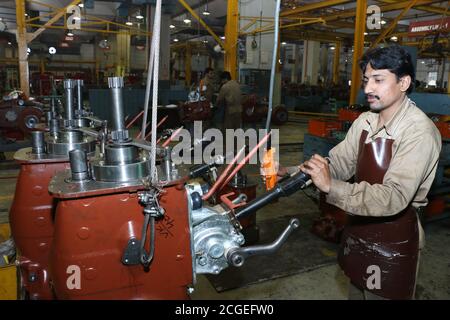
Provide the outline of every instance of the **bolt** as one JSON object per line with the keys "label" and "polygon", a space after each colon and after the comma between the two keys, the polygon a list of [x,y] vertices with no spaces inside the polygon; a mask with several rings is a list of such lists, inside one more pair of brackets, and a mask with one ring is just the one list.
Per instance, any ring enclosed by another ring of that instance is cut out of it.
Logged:
{"label": "bolt", "polygon": [[29,282],[35,282],[37,279],[37,277],[35,273],[30,273],[28,278]]}
{"label": "bolt", "polygon": [[198,259],[198,263],[202,266],[205,266],[207,263],[207,259],[205,257],[201,257]]}

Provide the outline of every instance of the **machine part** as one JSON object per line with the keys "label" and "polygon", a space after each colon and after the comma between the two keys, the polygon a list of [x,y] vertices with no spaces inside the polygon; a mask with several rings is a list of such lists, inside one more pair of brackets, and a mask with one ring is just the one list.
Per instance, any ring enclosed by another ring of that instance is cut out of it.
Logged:
{"label": "machine part", "polygon": [[135,238],[131,238],[128,242],[127,246],[124,253],[122,257],[122,263],[125,265],[137,265],[141,263],[141,253],[140,244],[139,240]]}
{"label": "machine part", "polygon": [[123,77],[108,77],[108,85],[111,90],[111,94],[113,110],[112,109],[113,121],[111,131],[111,136],[114,141],[123,142],[129,140],[129,135],[128,131],[125,126],[124,119],[124,113],[122,91],[123,86],[124,88]]}
{"label": "machine part", "polygon": [[243,208],[236,209],[235,214],[236,218],[239,219],[244,217],[259,209],[264,206],[273,201],[281,197],[285,197],[289,196],[295,192],[308,186],[312,183],[310,176],[302,172],[298,172],[290,178],[286,180],[282,181],[273,189],[269,192],[258,197]]}
{"label": "machine part", "polygon": [[108,182],[121,183],[128,182],[139,181],[143,178],[149,175],[148,161],[145,157],[141,160],[143,161],[122,165],[111,165],[105,164],[104,160],[95,160],[91,162],[92,166],[93,174],[95,181]]}
{"label": "machine part", "polygon": [[32,131],[32,153],[35,154],[40,154],[45,153],[46,148],[45,147],[44,132],[40,131]]}
{"label": "machine part", "polygon": [[[158,190],[154,188],[149,191],[142,192],[138,193],[139,202],[145,206],[144,211],[144,222],[142,230],[140,248],[140,261],[144,266],[144,267],[148,268],[153,259],[154,254],[155,242],[155,220],[164,217],[165,210],[159,205],[159,200],[160,194]],[[147,233],[148,228],[150,228],[150,234],[149,245],[150,251],[147,253],[145,250],[145,244]]]}
{"label": "machine part", "polygon": [[41,118],[43,114],[42,110],[38,108],[34,107],[26,107],[21,110],[19,114],[18,121],[18,126],[21,131],[25,133],[28,133],[32,131],[40,121]]}
{"label": "machine part", "polygon": [[73,150],[69,152],[70,166],[72,176],[71,180],[74,182],[81,182],[90,179],[89,168],[86,151],[81,150]]}
{"label": "machine part", "polygon": [[203,207],[198,210],[191,211],[192,229],[192,234],[194,253],[194,269],[197,274],[217,274],[229,266],[228,261],[226,257],[226,253],[233,249],[239,248],[245,241],[244,237],[233,225],[227,215],[220,206],[214,207]]}
{"label": "machine part", "polygon": [[177,179],[177,172],[173,172],[173,170],[176,170],[172,161],[172,148],[168,146],[164,148],[164,159],[163,157],[165,172],[165,177],[167,182],[168,182],[174,179]]}
{"label": "machine part", "polygon": [[74,79],[76,90],[77,95],[76,98],[77,102],[77,106],[76,113],[79,115],[77,116],[82,116],[84,111],[83,104],[83,89],[84,81],[79,79],[75,80]]}
{"label": "machine part", "polygon": [[74,123],[74,113],[73,102],[74,98],[73,91],[75,87],[75,83],[74,80],[70,79],[66,79],[63,83],[65,91],[65,111],[66,127],[73,127]]}
{"label": "machine part", "polygon": [[46,136],[47,153],[55,155],[63,155],[67,156],[70,151],[75,149],[82,150],[89,154],[96,152],[95,151],[96,141],[91,137],[84,136],[81,132],[73,130],[65,130],[55,133],[57,134],[50,134]]}
{"label": "machine part", "polygon": [[290,223],[279,237],[272,244],[266,245],[259,245],[251,246],[243,248],[232,248],[227,252],[226,256],[229,264],[236,267],[241,267],[244,263],[246,258],[251,256],[260,255],[266,255],[271,254],[277,251],[286,241],[288,237],[295,229],[299,227],[300,223],[298,219],[291,219]]}

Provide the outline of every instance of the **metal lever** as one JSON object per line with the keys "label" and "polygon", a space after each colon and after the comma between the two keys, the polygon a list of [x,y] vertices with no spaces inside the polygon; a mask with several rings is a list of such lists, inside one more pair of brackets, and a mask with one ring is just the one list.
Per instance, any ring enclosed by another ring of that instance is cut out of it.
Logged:
{"label": "metal lever", "polygon": [[266,255],[271,254],[277,251],[286,241],[288,237],[294,230],[300,226],[300,223],[298,219],[295,218],[290,220],[289,224],[280,236],[273,243],[266,245],[260,245],[238,248],[230,249],[227,254],[227,259],[229,264],[237,267],[241,267],[244,263],[246,258],[251,256],[260,255]]}

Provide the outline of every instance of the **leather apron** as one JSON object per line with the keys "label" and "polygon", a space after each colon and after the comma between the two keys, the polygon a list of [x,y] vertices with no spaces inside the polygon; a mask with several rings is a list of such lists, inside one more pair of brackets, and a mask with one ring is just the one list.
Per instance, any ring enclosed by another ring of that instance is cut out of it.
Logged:
{"label": "leather apron", "polygon": [[[349,216],[342,235],[341,245],[338,256],[338,261],[344,272],[355,286],[387,299],[412,299],[414,294],[419,243],[419,236],[417,216],[415,209],[410,206],[403,211],[393,216],[379,217]],[[394,140],[379,138],[370,143],[365,143],[368,133],[365,129],[361,135],[356,169],[355,182],[365,181],[371,184],[382,184],[384,176],[390,164],[392,156],[392,148]],[[380,271],[380,289],[373,288],[373,280],[374,270],[372,266],[378,266]],[[368,288],[368,281],[372,284]]]}

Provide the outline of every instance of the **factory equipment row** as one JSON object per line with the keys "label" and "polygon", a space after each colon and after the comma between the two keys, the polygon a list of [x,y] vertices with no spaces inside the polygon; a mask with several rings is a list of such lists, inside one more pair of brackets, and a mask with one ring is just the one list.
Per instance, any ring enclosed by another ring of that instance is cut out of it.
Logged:
{"label": "factory equipment row", "polygon": [[[309,177],[302,173],[285,177],[271,190],[252,200],[245,193],[245,188],[229,188],[229,182],[242,183],[241,169],[243,164],[237,164],[244,148],[227,164],[224,156],[216,156],[206,163],[192,167],[176,165],[172,159],[171,137],[155,147],[144,139],[133,139],[125,125],[122,93],[123,78],[108,78],[111,100],[112,122],[96,118],[83,105],[82,90],[83,82],[69,79],[64,81],[64,115],[52,106],[46,114],[46,124],[32,132],[32,146],[15,152],[14,158],[21,166],[10,214],[11,231],[17,250],[16,264],[19,275],[21,298],[38,299],[187,299],[194,288],[197,274],[217,274],[230,266],[242,266],[248,257],[269,254],[279,249],[292,231],[299,227],[299,221],[294,218],[273,243],[242,246],[246,243],[245,230],[246,220],[260,208],[280,197],[288,196],[308,185]],[[245,158],[262,146],[270,134],[268,134]]]}

